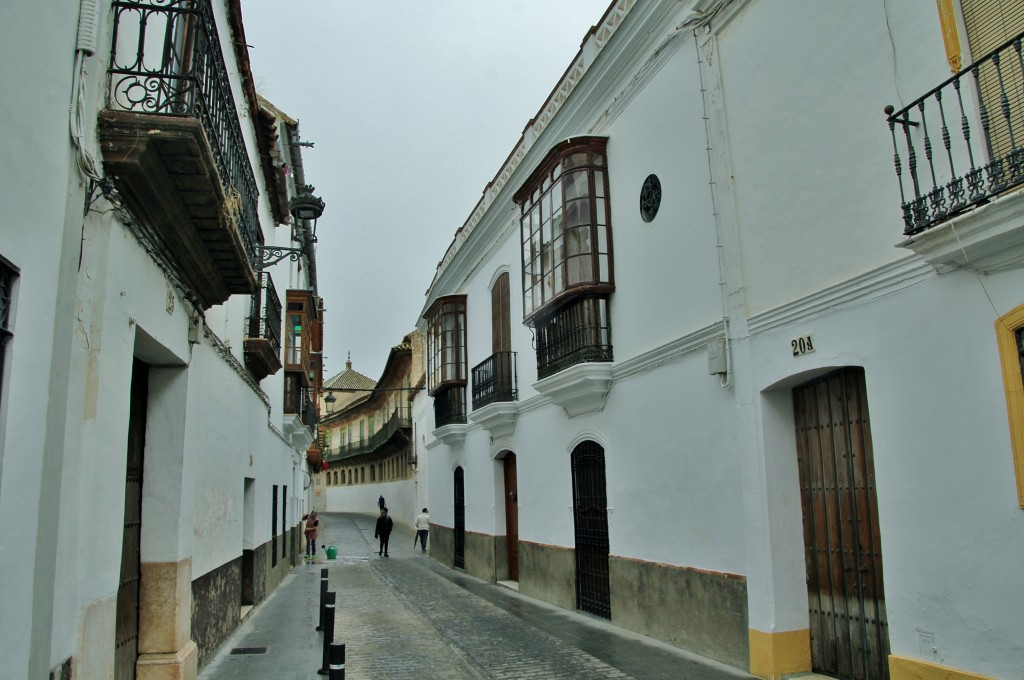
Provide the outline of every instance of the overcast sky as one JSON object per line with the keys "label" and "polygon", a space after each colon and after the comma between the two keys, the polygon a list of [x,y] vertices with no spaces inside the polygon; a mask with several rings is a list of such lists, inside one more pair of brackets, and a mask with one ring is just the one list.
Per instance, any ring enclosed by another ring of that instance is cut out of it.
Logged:
{"label": "overcast sky", "polygon": [[577,52],[586,33],[602,16],[610,0],[243,0],[243,18],[257,90],[281,110],[299,120],[302,138],[316,145],[303,151],[306,178],[327,205],[318,225],[318,291],[325,300],[325,379],[343,370],[349,352],[356,371],[379,380],[390,348],[416,326],[436,265],[522,133]]}

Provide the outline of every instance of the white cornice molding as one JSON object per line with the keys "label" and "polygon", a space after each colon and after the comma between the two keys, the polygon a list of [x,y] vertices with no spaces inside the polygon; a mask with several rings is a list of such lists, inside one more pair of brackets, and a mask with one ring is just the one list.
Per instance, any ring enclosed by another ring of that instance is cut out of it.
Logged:
{"label": "white cornice molding", "polygon": [[748,321],[749,332],[753,335],[769,332],[785,325],[815,317],[836,309],[871,300],[920,283],[937,275],[931,266],[917,256],[908,256],[868,271],[861,275],[825,288],[791,302],[751,316]]}

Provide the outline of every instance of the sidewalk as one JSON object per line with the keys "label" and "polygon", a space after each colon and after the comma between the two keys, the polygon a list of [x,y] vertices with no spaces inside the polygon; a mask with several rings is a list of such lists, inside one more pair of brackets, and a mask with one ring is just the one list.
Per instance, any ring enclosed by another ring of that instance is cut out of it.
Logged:
{"label": "sidewalk", "polygon": [[326,562],[321,548],[319,564],[297,566],[276,591],[253,611],[202,672],[199,680],[317,679],[322,657],[322,635],[316,632],[321,568],[328,568],[329,589],[337,594],[335,641],[346,643],[346,680],[411,679],[423,680],[587,678],[733,680],[750,676],[584,614],[564,610],[439,565],[413,546],[413,530],[397,526],[390,545],[390,558],[379,558],[373,534],[375,515],[321,514],[321,545],[338,547],[338,559]]}

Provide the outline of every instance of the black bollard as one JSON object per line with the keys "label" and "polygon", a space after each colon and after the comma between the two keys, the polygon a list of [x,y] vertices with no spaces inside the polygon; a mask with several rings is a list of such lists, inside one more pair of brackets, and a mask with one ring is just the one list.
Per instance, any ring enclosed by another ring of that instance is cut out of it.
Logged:
{"label": "black bollard", "polygon": [[343,643],[332,643],[330,646],[330,655],[329,680],[344,680],[345,676],[345,661],[346,645]]}
{"label": "black bollard", "polygon": [[322,631],[324,628],[324,615],[326,600],[326,595],[328,591],[328,572],[327,568],[322,568],[321,571],[320,592],[319,609],[319,615],[318,624],[316,628],[317,631]]}
{"label": "black bollard", "polygon": [[329,655],[331,643],[333,642],[335,618],[335,599],[336,595],[333,591],[326,594],[326,601],[324,615],[324,632],[322,662],[322,667],[317,671],[318,675],[329,675],[330,671]]}

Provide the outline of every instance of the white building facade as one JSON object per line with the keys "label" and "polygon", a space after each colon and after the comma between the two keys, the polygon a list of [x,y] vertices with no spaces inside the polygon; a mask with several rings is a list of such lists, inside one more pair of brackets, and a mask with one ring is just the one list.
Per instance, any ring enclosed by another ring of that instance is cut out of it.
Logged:
{"label": "white building facade", "polygon": [[[195,678],[199,666],[238,625],[246,607],[264,599],[296,563],[299,518],[309,505],[307,450],[314,439],[315,413],[285,399],[286,351],[305,352],[309,370],[318,367],[319,306],[311,235],[316,220],[293,220],[288,211],[303,182],[287,117],[255,97],[238,3],[214,0],[127,3],[102,0],[50,5],[18,0],[0,7],[0,78],[11,95],[0,109],[0,147],[10,161],[2,174],[8,219],[0,230],[3,345],[0,402],[0,653],[7,678]],[[307,329],[283,339],[281,302],[294,289],[315,300]],[[274,266],[261,261],[266,246],[290,246],[298,257]],[[319,377],[306,378],[307,404]]]}
{"label": "white building facade", "polygon": [[1024,409],[1020,352],[1024,311],[1021,66],[1019,2],[845,3],[615,0],[593,30],[445,253],[423,307],[430,407],[416,413],[429,463],[432,556],[484,579],[516,581],[521,592],[568,608],[580,609],[768,679],[811,669],[838,678],[1024,677],[1024,576]]}

